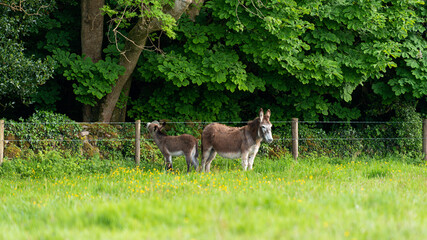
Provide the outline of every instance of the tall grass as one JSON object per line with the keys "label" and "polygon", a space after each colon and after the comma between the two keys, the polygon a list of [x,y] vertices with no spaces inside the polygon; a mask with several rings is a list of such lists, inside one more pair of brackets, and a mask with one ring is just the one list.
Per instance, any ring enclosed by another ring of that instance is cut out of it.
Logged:
{"label": "tall grass", "polygon": [[325,158],[301,159],[298,163],[288,158],[274,160],[256,158],[254,171],[242,172],[239,161],[227,160],[218,157],[213,163],[212,173],[195,173],[185,174],[186,167],[183,159],[174,160],[176,172],[165,173],[160,164],[144,163],[138,168],[111,164],[109,172],[68,175],[45,178],[36,175],[28,177],[1,177],[0,198],[2,206],[0,213],[0,239],[7,239],[219,239],[427,239],[427,182],[426,163],[410,164],[394,159],[361,159],[353,161]]}

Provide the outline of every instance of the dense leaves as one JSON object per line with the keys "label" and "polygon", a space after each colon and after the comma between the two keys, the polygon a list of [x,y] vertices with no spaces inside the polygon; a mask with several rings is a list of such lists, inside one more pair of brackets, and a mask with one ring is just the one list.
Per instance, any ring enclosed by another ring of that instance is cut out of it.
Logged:
{"label": "dense leaves", "polygon": [[73,85],[73,90],[76,96],[76,99],[82,103],[87,104],[92,106],[96,105],[97,101],[102,98],[108,93],[111,92],[111,85],[113,85],[118,76],[124,72],[124,68],[112,59],[108,57],[95,63],[92,62],[90,58],[84,58],[76,54],[67,52],[58,49],[53,51],[54,57],[60,65],[58,69],[63,72],[63,76],[70,80],[74,81]]}
{"label": "dense leaves", "polygon": [[[254,105],[265,104],[277,109],[287,109],[275,116],[287,119],[300,115],[306,120],[323,118],[356,119],[363,115],[357,106],[360,99],[352,99],[356,91],[366,85],[372,87],[373,92],[385,99],[384,104],[390,104],[402,95],[425,101],[427,88],[425,60],[422,56],[426,49],[427,43],[425,39],[425,17],[424,2],[420,1],[327,1],[304,1],[300,2],[288,1],[209,1],[196,21],[183,20],[179,23],[177,40],[164,47],[165,55],[146,53],[139,70],[144,81],[149,82],[164,80],[182,89],[192,89],[196,86],[205,86],[210,93],[217,92],[229,96],[237,91],[241,92],[239,102],[251,97]],[[192,113],[182,112],[178,102],[172,102],[176,108],[168,106],[167,112],[174,111],[178,115],[183,115],[191,118]],[[194,91],[188,91],[197,102],[203,104],[206,100]],[[148,96],[144,95],[143,99],[149,98],[152,103],[154,98],[168,98],[164,93]],[[232,111],[227,104],[220,104],[221,111]],[[261,100],[257,98],[264,92],[271,97]],[[162,105],[152,104],[153,108],[162,108]],[[206,111],[208,115],[216,112]]]}
{"label": "dense leaves", "polygon": [[[173,32],[173,27],[176,26],[176,21],[171,15],[164,12],[163,10],[166,8],[171,8],[173,5],[173,1],[169,0],[139,0],[135,1],[127,0],[117,0],[115,1],[110,1],[102,9],[103,12],[109,16],[112,20],[109,25],[113,28],[117,28],[124,29],[128,28],[134,24],[134,22],[140,20],[145,21],[145,24],[149,25],[151,20],[156,19],[160,20],[162,23],[161,27],[168,37],[174,38],[176,35],[174,31]],[[121,36],[125,35],[119,34]]]}
{"label": "dense leaves", "polygon": [[[103,10],[108,28],[105,35],[103,60],[93,63],[81,55],[79,6],[77,1],[52,1],[44,8],[45,2],[37,0],[27,0],[24,6],[27,12],[15,11],[1,4],[0,65],[0,97],[8,106],[18,98],[27,102],[35,101],[49,109],[60,109],[64,103],[78,102],[93,106],[110,93],[117,79],[125,70],[120,66],[118,50],[123,52],[133,26],[142,21],[141,27],[156,28],[159,21],[161,32],[151,33],[144,49],[153,51],[144,51],[134,71],[127,116],[132,119],[152,120],[161,119],[216,121],[251,120],[259,107],[272,109],[274,119],[286,120],[296,116],[305,120],[356,119],[372,119],[389,120],[398,114],[398,106],[412,106],[417,111],[427,115],[427,52],[426,23],[427,11],[423,0],[327,1],[318,0],[310,1],[277,0],[273,1],[221,0],[204,1],[197,18],[182,16],[178,21],[166,10],[174,8],[174,1],[133,1],[123,0],[107,1]],[[9,5],[18,1],[0,1]],[[73,108],[64,111],[81,111]],[[42,88],[36,87],[48,81]]]}
{"label": "dense leaves", "polygon": [[16,13],[17,1],[1,1],[5,6],[0,5],[0,96],[1,104],[0,113],[9,107],[13,107],[17,103],[23,103],[27,104],[32,102],[31,96],[37,92],[38,86],[43,84],[53,75],[53,68],[50,61],[41,59],[26,53],[24,44],[20,39],[38,30],[43,21],[43,17],[38,14],[42,11],[52,10],[52,6],[47,5],[42,8],[42,1],[33,0],[35,1],[27,1],[21,7],[25,12]]}
{"label": "dense leaves", "polygon": [[25,56],[24,49],[21,44],[11,41],[5,40],[0,43],[0,77],[1,75],[0,84],[0,98],[10,106],[14,104],[14,101],[20,101],[24,103],[31,103],[31,95],[36,93],[38,86],[45,83],[46,80],[52,77],[53,69],[49,62]]}

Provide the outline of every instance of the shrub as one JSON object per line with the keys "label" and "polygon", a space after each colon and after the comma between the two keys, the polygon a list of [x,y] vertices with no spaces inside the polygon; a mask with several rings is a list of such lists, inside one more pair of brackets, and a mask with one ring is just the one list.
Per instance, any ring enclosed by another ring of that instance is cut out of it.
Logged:
{"label": "shrub", "polygon": [[74,139],[78,139],[79,135],[82,130],[81,126],[77,123],[73,121],[63,114],[54,113],[46,111],[36,111],[33,115],[24,122],[24,120],[20,118],[20,122],[8,121],[5,131],[6,140],[9,140],[13,143],[17,143],[16,146],[24,149],[31,149],[37,151],[51,149],[69,149],[78,150],[83,144],[79,141],[73,141]]}

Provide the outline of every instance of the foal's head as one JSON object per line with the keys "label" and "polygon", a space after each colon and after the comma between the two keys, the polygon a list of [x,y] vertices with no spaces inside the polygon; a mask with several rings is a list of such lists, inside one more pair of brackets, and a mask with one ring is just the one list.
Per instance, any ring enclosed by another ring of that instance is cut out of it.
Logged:
{"label": "foal's head", "polygon": [[262,108],[261,108],[259,113],[260,123],[259,127],[258,132],[259,137],[262,137],[264,141],[268,142],[266,143],[271,143],[273,140],[271,128],[272,128],[272,125],[270,121],[271,112],[269,108],[265,114],[264,113]]}
{"label": "foal's head", "polygon": [[155,121],[147,123],[147,128],[150,134],[153,135],[156,133],[160,132],[164,127],[166,124],[166,122],[163,122],[161,125],[158,121]]}

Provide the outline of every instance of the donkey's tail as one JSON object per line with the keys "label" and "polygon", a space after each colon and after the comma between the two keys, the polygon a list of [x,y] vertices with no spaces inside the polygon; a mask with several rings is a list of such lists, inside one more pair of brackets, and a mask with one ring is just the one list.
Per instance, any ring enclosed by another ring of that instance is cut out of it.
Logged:
{"label": "donkey's tail", "polygon": [[[194,161],[197,162],[197,171],[201,171],[201,168],[202,164],[201,163],[202,159],[201,157],[200,164],[199,163],[199,158],[198,160],[199,155],[201,155],[199,151],[198,144],[196,146],[196,152]],[[201,151],[203,154],[203,146],[201,143]]]}
{"label": "donkey's tail", "polygon": [[199,149],[196,145],[196,147],[195,160],[198,161],[199,153]]}
{"label": "donkey's tail", "polygon": [[203,145],[204,147],[203,141],[203,137],[202,135],[200,148],[201,152],[201,154],[200,154],[201,156],[200,161],[202,166],[203,164]]}

